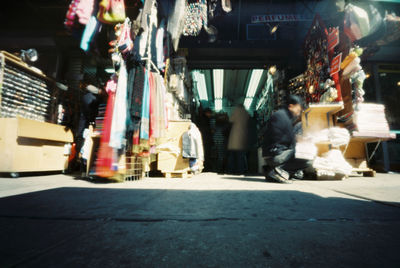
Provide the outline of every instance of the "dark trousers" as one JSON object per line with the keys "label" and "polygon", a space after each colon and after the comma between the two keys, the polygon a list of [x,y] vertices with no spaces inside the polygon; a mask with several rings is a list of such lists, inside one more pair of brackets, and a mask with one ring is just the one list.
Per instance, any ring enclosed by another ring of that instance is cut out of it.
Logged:
{"label": "dark trousers", "polygon": [[246,173],[248,168],[247,163],[247,159],[246,152],[244,151],[229,151],[228,160],[228,164],[227,169],[228,173],[235,174],[244,174]]}
{"label": "dark trousers", "polygon": [[265,157],[266,163],[269,169],[271,169],[277,167],[281,168],[288,172],[293,174],[294,173],[298,171],[303,170],[311,166],[312,162],[309,160],[303,159],[299,159],[295,158],[295,150],[293,149],[286,149],[273,156],[271,156]]}

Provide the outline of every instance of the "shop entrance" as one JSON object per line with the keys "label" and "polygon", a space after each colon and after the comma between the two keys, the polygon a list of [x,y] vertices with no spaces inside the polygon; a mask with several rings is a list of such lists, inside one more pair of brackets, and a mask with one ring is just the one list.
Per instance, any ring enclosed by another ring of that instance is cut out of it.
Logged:
{"label": "shop entrance", "polygon": [[245,173],[256,174],[259,168],[257,154],[262,142],[262,130],[269,116],[276,105],[279,98],[278,81],[284,77],[283,72],[277,71],[274,65],[267,69],[195,69],[190,72],[193,83],[193,104],[192,120],[199,128],[202,134],[205,151],[205,171],[224,173],[245,174]]}

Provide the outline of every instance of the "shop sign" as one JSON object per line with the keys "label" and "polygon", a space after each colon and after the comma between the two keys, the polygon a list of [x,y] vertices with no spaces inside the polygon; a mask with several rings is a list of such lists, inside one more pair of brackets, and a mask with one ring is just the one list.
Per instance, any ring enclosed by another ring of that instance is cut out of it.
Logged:
{"label": "shop sign", "polygon": [[342,55],[342,53],[341,53],[336,56],[335,56],[331,62],[330,71],[330,76],[332,76],[338,72],[339,72],[340,68],[341,61]]}
{"label": "shop sign", "polygon": [[270,15],[255,15],[251,17],[251,23],[260,23],[279,22],[287,22],[304,21],[308,21],[312,20],[312,19],[306,16],[298,14],[272,14]]}
{"label": "shop sign", "polygon": [[339,31],[337,27],[336,28],[332,28],[328,35],[328,51],[330,51],[334,49],[339,43]]}

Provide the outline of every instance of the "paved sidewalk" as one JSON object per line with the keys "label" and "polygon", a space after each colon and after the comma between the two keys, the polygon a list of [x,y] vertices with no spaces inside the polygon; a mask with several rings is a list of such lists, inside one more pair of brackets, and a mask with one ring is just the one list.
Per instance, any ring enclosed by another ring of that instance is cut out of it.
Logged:
{"label": "paved sidewalk", "polygon": [[189,179],[146,178],[139,181],[120,183],[98,183],[77,179],[64,175],[52,175],[36,177],[0,178],[0,267],[239,267],[398,267],[400,260],[400,174],[379,174],[374,178],[355,177],[342,181],[297,181],[289,185],[266,183],[261,176],[235,176],[204,173]]}

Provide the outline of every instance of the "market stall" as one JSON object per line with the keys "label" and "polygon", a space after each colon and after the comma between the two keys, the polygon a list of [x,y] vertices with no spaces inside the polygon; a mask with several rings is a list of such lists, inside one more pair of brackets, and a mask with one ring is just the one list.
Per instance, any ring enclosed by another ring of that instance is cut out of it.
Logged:
{"label": "market stall", "polygon": [[[368,167],[368,162],[381,142],[395,137],[390,131],[384,112],[384,105],[364,103],[363,83],[366,77],[360,63],[360,57],[364,50],[354,43],[356,39],[353,35],[356,27],[348,21],[344,28],[344,32],[340,32],[341,27],[326,28],[322,19],[317,14],[305,40],[304,50],[307,63],[307,68],[306,72],[290,80],[289,87],[291,93],[303,96],[306,101],[307,107],[303,114],[302,119],[304,134],[312,140],[317,147],[319,157],[326,157],[333,148],[331,133],[326,130],[339,127],[349,132],[351,138],[346,142],[335,147],[340,150],[346,162],[342,160],[342,165],[351,164],[351,172],[338,177],[339,171],[332,168],[329,172],[321,172],[320,178],[334,178],[339,179],[352,174],[360,173],[366,176],[375,176],[375,171]],[[346,16],[359,16],[359,10],[350,4],[346,8]],[[367,149],[367,143],[377,143],[375,148],[370,154]],[[329,167],[329,161],[325,163]]]}

